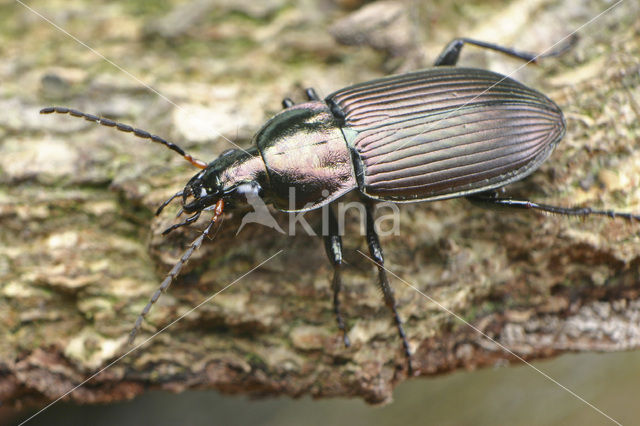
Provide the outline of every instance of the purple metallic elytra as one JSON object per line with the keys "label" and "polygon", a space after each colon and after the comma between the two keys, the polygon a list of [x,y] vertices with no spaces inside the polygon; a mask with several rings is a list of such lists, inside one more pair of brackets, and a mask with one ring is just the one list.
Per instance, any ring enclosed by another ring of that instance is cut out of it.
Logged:
{"label": "purple metallic elytra", "polygon": [[546,96],[511,79],[489,71],[465,68],[439,67],[423,71],[380,79],[346,88],[327,97],[345,112],[344,128],[352,130],[347,142],[357,153],[363,172],[359,184],[361,192],[372,198],[397,202],[413,202],[459,197],[500,187],[529,175],[543,163],[564,134],[565,126],[561,109]]}
{"label": "purple metallic elytra", "polygon": [[[562,53],[574,43],[575,39],[553,51],[540,56],[462,37],[452,41],[436,60],[434,68],[375,80],[344,88],[321,100],[313,89],[306,89],[308,102],[296,105],[287,97],[283,102],[284,110],[269,120],[254,136],[252,148],[228,150],[209,163],[196,159],[172,142],[131,126],[63,107],[43,108],[42,113],[67,113],[159,143],[179,154],[192,165],[201,169],[186,185],[158,208],[157,215],[174,199],[182,199],[181,211],[191,216],[168,228],[163,233],[195,222],[203,212],[213,212],[213,218],[203,232],[188,248],[168,274],[136,320],[129,341],[134,339],[151,307],[169,287],[193,253],[210,233],[225,207],[246,203],[250,194],[259,197],[279,210],[299,212],[319,208],[331,203],[350,191],[358,191],[365,206],[367,241],[371,257],[378,270],[378,283],[402,341],[408,374],[413,372],[411,351],[384,266],[384,256],[376,232],[372,208],[375,201],[412,202],[464,197],[475,204],[517,210],[528,210],[575,216],[595,215],[639,221],[639,215],[582,207],[568,208],[498,197],[493,190],[523,178],[535,171],[548,157],[565,133],[564,117],[558,106],[543,94],[507,77],[486,70],[454,67],[463,46],[469,44],[497,51],[529,62]],[[350,342],[340,308],[342,245],[337,219],[330,205],[328,211],[328,235],[323,236],[327,255],[334,269],[331,283],[336,321],[346,347]]]}

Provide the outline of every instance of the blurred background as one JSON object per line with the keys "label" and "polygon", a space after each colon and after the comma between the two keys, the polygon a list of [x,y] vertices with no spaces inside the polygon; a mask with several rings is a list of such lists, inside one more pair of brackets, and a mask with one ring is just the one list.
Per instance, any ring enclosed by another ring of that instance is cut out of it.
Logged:
{"label": "blurred background", "polygon": [[[124,308],[102,294],[100,258],[121,252],[121,271],[109,271],[117,296],[143,301],[180,250],[180,238],[166,242],[149,235],[150,208],[191,175],[174,155],[149,144],[139,144],[123,135],[97,131],[81,119],[44,119],[36,113],[43,105],[60,104],[113,117],[174,140],[208,160],[231,146],[220,134],[244,147],[265,119],[279,111],[282,97],[302,101],[302,89],[312,85],[322,97],[349,84],[429,66],[450,39],[465,36],[539,53],[616,3],[596,0],[564,1],[540,0],[440,1],[289,0],[237,1],[230,0],[93,2],[89,1],[0,1],[0,277],[2,284],[0,312],[13,312],[15,299],[28,300],[24,313],[4,315],[0,359],[9,364],[40,347],[45,354],[59,340],[50,330],[77,330],[85,321],[96,325],[97,333],[83,334],[81,349],[69,344],[63,355],[84,368],[68,386],[49,387],[43,382],[24,399],[12,393],[19,385],[9,381],[0,394],[15,398],[0,406],[0,424],[18,424],[115,355],[99,343],[103,336],[124,334],[113,324]],[[119,390],[111,404],[77,405],[62,401],[33,419],[29,424],[325,424],[372,425],[401,424],[605,424],[611,421],[529,367],[497,357],[480,370],[461,362],[432,372],[460,369],[449,374],[401,382],[387,406],[371,406],[358,399],[251,398],[194,390],[178,393],[150,391],[126,402],[141,389]],[[640,161],[631,155],[638,143],[640,61],[637,54],[640,43],[639,3],[627,0],[580,32],[579,46],[566,57],[519,69],[513,77],[547,93],[565,109],[574,137],[565,141],[571,150],[593,136],[585,150],[621,173],[593,170],[575,184],[566,183],[561,196],[571,195],[573,204],[591,200],[595,192],[612,194],[603,202],[638,212],[637,173]],[[533,364],[621,423],[636,423],[640,352],[567,354]],[[596,247],[572,263],[575,276],[602,290],[613,275],[634,291],[638,288],[637,271],[637,233],[628,228],[602,228],[595,238],[583,230],[561,235]],[[610,99],[581,98],[570,90],[574,83],[600,79],[603,85],[615,78],[630,96]],[[521,63],[466,46],[460,63],[509,74]],[[62,227],[84,222],[93,242],[106,248],[89,246],[69,234],[41,245],[39,223]],[[318,324],[334,327],[327,292],[327,269],[313,267],[304,282],[318,280]],[[402,245],[414,245],[411,225],[425,219],[409,206],[407,240],[388,241],[386,253],[399,253],[393,265],[407,265],[417,252],[402,253]],[[474,284],[486,273],[499,282],[518,272],[451,268],[451,283]],[[622,344],[570,346],[532,352],[535,357],[566,350],[597,349],[608,350],[638,347],[635,334]],[[584,171],[579,161],[572,166],[547,168],[531,186],[538,189],[548,180]],[[214,332],[235,326],[217,323],[219,317],[240,309],[227,300],[227,307],[212,309],[203,320]],[[247,270],[254,248],[250,244],[234,246],[234,256],[247,256],[235,271],[218,270],[222,277]],[[240,336],[248,326],[271,331],[266,310],[240,322]],[[407,295],[405,317],[419,325],[422,307]],[[245,241],[255,237],[262,250],[281,236],[245,234]],[[447,271],[447,256],[460,248],[439,242],[447,252],[433,261]],[[232,258],[224,245],[206,253],[219,259]],[[93,253],[90,281],[84,281],[85,258]],[[356,285],[356,299],[377,300],[375,289],[363,295]],[[51,268],[51,255],[66,259],[64,268]],[[601,106],[608,121],[584,111]],[[293,243],[299,250],[315,241],[297,237]],[[424,281],[444,274],[440,269],[423,273]],[[107,197],[94,190],[108,187],[117,194]],[[433,206],[434,215],[447,216],[446,207]],[[465,319],[481,314],[461,306]],[[252,283],[257,289],[270,278],[259,276]],[[453,239],[464,248],[465,229]],[[610,240],[619,250],[612,252],[600,240]],[[285,276],[285,261],[272,272]],[[62,206],[59,210],[41,207],[43,202]],[[351,259],[358,266],[368,275],[367,264]],[[390,348],[399,346],[391,328]],[[146,360],[161,362],[150,349]],[[114,378],[127,371],[115,367]],[[228,392],[243,393],[241,384]],[[555,159],[562,165],[567,155]]]}

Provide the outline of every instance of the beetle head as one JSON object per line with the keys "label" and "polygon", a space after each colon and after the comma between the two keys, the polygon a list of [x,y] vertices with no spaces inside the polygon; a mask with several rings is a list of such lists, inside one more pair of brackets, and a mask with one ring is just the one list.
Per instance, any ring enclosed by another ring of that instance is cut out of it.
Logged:
{"label": "beetle head", "polygon": [[226,150],[215,160],[207,165],[205,169],[199,172],[191,178],[182,191],[175,194],[161,205],[155,214],[159,214],[174,198],[182,197],[182,212],[191,215],[184,221],[165,230],[165,234],[176,228],[196,221],[201,212],[213,210],[216,215],[222,214],[222,205],[230,206],[238,202],[245,202],[244,197],[250,192],[262,197],[262,186],[266,172],[262,158],[255,148],[248,151],[238,150]]}
{"label": "beetle head", "polygon": [[211,209],[224,195],[224,191],[217,176],[208,176],[208,179],[203,179],[205,173],[207,169],[204,172],[200,172],[191,178],[182,191],[182,208],[185,213],[189,214]]}
{"label": "beetle head", "polygon": [[212,209],[220,198],[227,202],[244,201],[240,199],[248,192],[260,193],[262,189],[261,184],[264,180],[265,168],[262,158],[255,148],[248,151],[237,149],[231,149],[224,152],[215,160],[208,165],[206,169],[196,174],[187,184],[182,192],[183,202],[183,208],[186,213],[192,213]]}

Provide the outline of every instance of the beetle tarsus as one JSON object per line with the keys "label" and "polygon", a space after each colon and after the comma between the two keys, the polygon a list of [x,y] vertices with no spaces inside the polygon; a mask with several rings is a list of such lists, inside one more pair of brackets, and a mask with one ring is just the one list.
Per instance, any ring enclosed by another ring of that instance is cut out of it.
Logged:
{"label": "beetle tarsus", "polygon": [[413,376],[412,356],[409,344],[403,326],[403,322],[397,310],[396,303],[393,290],[389,283],[384,264],[384,258],[382,248],[380,245],[378,236],[375,229],[375,225],[373,213],[373,203],[369,200],[365,200],[366,222],[366,237],[371,257],[378,269],[378,283],[382,291],[386,306],[392,311],[397,330],[401,338],[405,355],[407,359],[408,375]]}
{"label": "beetle tarsus", "polygon": [[351,344],[341,313],[341,306],[339,298],[340,293],[342,288],[341,271],[341,266],[334,266],[334,275],[332,281],[332,287],[334,294],[333,301],[334,307],[334,311],[339,330],[341,330],[343,336],[343,340],[345,347],[349,348]]}

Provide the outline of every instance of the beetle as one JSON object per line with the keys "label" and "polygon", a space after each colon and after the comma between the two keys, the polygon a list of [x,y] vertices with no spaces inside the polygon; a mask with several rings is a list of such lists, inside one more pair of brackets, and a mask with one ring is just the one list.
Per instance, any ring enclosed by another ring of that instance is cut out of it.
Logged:
{"label": "beetle", "polygon": [[210,163],[196,159],[175,144],[145,131],[108,119],[62,107],[45,107],[40,113],[67,113],[162,144],[181,155],[194,166],[201,169],[186,185],[158,208],[157,215],[175,198],[182,198],[182,212],[190,215],[185,220],[166,229],[163,234],[194,222],[207,210],[213,213],[211,221],[169,272],[138,317],[129,337],[131,343],[152,306],[171,284],[195,250],[200,246],[227,204],[242,203],[247,193],[257,196],[281,211],[298,212],[329,206],[328,235],[323,236],[326,253],[333,267],[333,310],[346,347],[350,344],[342,316],[339,296],[342,288],[341,271],[343,260],[341,238],[331,204],[348,192],[358,191],[365,206],[366,238],[371,256],[378,269],[378,283],[402,341],[409,374],[413,371],[411,352],[384,265],[384,257],[374,225],[373,206],[376,201],[403,203],[464,197],[475,204],[519,210],[524,209],[570,216],[598,215],[639,221],[640,216],[586,207],[568,208],[500,197],[495,190],[530,175],[546,160],[565,133],[565,122],[561,109],[548,97],[508,77],[482,69],[455,67],[463,46],[467,44],[496,51],[530,63],[540,58],[559,55],[574,43],[575,38],[560,48],[542,55],[535,55],[468,38],[457,38],[447,45],[431,68],[383,78],[346,87],[321,100],[313,89],[306,89],[308,102],[295,104],[288,97],[282,101],[284,110],[273,117],[254,135],[252,148],[227,150]]}

